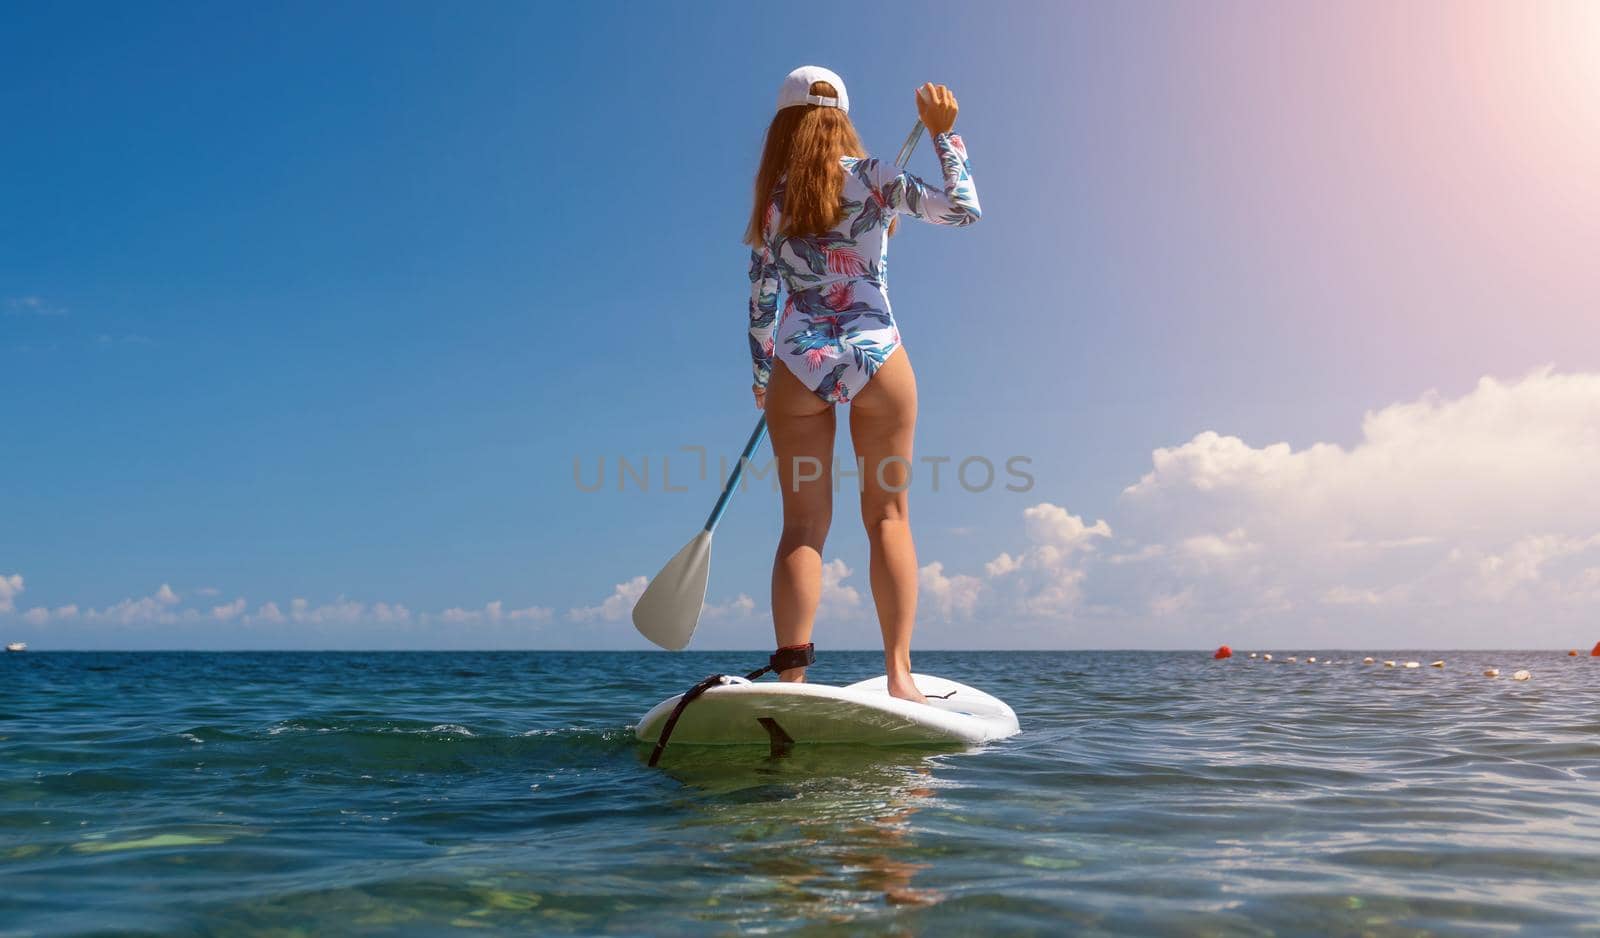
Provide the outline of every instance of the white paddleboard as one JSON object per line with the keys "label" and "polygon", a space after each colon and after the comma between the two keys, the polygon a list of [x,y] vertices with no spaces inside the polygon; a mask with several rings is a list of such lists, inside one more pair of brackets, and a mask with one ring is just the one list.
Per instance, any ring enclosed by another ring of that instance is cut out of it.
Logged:
{"label": "white paddleboard", "polygon": [[[974,744],[1010,737],[1021,731],[1015,714],[1006,703],[973,687],[930,675],[913,674],[916,685],[929,699],[927,706],[888,696],[885,676],[842,687],[812,683],[752,682],[730,675],[724,684],[711,687],[684,709],[667,745],[721,745],[770,744],[774,737],[773,725],[795,743],[838,743],[880,746]],[[656,743],[664,723],[682,695],[662,701],[642,717],[636,727],[636,737],[646,742]]]}

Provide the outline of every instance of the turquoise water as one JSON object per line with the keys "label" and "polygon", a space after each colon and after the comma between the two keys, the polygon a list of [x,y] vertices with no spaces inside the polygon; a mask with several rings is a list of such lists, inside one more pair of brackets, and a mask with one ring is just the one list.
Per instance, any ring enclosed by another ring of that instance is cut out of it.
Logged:
{"label": "turquoise water", "polygon": [[[995,691],[1017,709],[1024,734],[981,751],[934,753],[797,748],[791,757],[672,748],[662,770],[647,769],[627,727],[649,706],[712,671],[745,671],[758,653],[666,655],[516,653],[80,654],[32,652],[0,658],[0,935],[131,934],[215,935],[650,934],[1055,934],[1200,935],[1574,933],[1600,922],[1600,663],[1546,652],[1390,653],[1378,657],[1448,660],[1446,669],[1382,670],[1335,652],[1336,665],[1211,661],[1200,653],[922,653],[917,668]],[[874,674],[875,653],[823,653],[813,679],[844,683]],[[1533,681],[1508,680],[1517,667],[1531,668]]]}

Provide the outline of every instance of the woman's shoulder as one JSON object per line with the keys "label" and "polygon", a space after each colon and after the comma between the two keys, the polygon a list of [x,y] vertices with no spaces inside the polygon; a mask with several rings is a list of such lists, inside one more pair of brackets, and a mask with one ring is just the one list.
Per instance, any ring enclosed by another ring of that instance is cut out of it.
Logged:
{"label": "woman's shoulder", "polygon": [[881,163],[877,158],[870,156],[857,157],[846,155],[840,159],[842,168],[851,176],[867,187],[875,189],[881,184]]}

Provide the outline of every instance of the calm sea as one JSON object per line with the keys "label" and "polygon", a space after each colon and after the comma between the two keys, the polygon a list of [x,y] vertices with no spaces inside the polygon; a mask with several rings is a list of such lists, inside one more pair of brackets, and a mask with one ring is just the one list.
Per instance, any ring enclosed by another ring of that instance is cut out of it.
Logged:
{"label": "calm sea", "polygon": [[[1378,656],[1423,662],[1414,672],[1360,666],[1358,654],[1293,650],[1303,663],[1212,662],[1202,653],[920,653],[917,667],[995,692],[1016,708],[1024,734],[980,751],[936,753],[801,748],[777,761],[760,752],[669,750],[663,771],[647,769],[628,727],[649,706],[712,671],[746,671],[760,654],[382,653],[30,653],[0,657],[0,935],[136,934],[193,935],[674,934],[1222,935],[1572,933],[1600,927],[1600,662],[1549,652],[1391,652]],[[823,653],[812,678],[842,684],[875,674],[876,653]],[[1531,682],[1510,681],[1514,668],[1532,669]]]}

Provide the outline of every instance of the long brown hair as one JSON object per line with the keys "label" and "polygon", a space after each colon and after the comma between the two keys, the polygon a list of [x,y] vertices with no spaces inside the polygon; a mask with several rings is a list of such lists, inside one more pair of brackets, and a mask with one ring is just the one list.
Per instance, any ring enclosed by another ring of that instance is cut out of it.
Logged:
{"label": "long brown hair", "polygon": [[[845,155],[860,157],[868,156],[847,114],[836,107],[806,104],[778,109],[768,128],[754,187],[754,201],[744,241],[752,247],[763,246],[767,208],[780,175],[786,175],[778,232],[785,237],[823,234],[840,221],[844,212],[841,200],[845,176],[838,160]],[[832,84],[824,80],[811,83],[809,94],[833,97],[838,93]]]}

